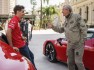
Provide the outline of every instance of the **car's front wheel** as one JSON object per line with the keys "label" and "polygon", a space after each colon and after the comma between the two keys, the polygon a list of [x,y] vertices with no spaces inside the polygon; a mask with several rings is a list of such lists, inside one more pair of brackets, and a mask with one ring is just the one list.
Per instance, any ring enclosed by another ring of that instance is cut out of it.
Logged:
{"label": "car's front wheel", "polygon": [[45,53],[47,57],[50,62],[56,62],[56,52],[52,43],[50,43],[50,42],[46,44]]}

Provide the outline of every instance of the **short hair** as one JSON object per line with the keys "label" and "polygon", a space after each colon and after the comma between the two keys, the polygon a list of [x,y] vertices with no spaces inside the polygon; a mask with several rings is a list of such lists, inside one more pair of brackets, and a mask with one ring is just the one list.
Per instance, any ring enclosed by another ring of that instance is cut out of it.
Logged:
{"label": "short hair", "polygon": [[72,11],[72,7],[69,5],[65,5],[64,4],[63,9],[68,9],[71,13]]}
{"label": "short hair", "polygon": [[22,11],[20,10],[24,9],[24,6],[20,5],[16,5],[14,8],[14,14],[18,13],[16,12],[18,11]]}

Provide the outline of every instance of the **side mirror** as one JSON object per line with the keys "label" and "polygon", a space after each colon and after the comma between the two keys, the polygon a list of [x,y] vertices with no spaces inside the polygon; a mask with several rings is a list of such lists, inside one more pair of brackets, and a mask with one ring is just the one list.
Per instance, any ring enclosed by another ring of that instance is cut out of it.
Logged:
{"label": "side mirror", "polygon": [[57,38],[57,42],[62,46],[62,43],[61,42],[63,38],[59,38],[58,40]]}

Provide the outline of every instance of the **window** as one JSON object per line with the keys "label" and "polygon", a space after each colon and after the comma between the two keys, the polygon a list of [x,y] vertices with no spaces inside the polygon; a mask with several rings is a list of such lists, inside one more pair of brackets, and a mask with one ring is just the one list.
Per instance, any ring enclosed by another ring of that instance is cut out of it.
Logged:
{"label": "window", "polygon": [[89,7],[87,5],[86,10],[86,19],[88,22],[88,18],[89,16],[88,17],[89,13]]}
{"label": "window", "polygon": [[79,14],[82,15],[82,9],[80,8]]}
{"label": "window", "polygon": [[87,38],[92,38],[93,36],[93,32],[87,32]]}

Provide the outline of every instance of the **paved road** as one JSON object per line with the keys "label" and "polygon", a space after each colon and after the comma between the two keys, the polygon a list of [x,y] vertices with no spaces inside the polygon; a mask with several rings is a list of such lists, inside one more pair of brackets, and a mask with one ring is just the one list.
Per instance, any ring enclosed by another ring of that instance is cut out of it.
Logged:
{"label": "paved road", "polygon": [[29,45],[30,49],[31,49],[35,56],[35,63],[37,67],[38,70],[68,70],[67,66],[64,64],[60,62],[54,63],[49,62],[45,56],[43,54],[43,50],[42,52],[43,48],[43,44],[45,40],[50,39],[56,39],[63,36],[63,34],[33,34],[33,37]]}

